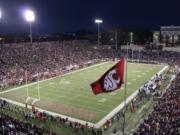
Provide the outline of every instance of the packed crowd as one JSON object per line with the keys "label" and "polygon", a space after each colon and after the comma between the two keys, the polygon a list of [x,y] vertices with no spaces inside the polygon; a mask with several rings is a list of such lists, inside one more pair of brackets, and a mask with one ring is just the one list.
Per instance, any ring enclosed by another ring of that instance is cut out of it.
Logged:
{"label": "packed crowd", "polygon": [[0,87],[3,88],[7,87],[11,85],[23,84],[26,80],[31,82],[32,81],[39,79],[52,77],[61,74],[66,71],[73,67],[77,67],[82,66],[92,60],[96,60],[104,58],[109,58],[113,57],[114,52],[107,50],[101,49],[101,50],[96,48],[87,41],[64,41],[60,42],[47,42],[41,43],[25,44],[5,44],[0,46]]}
{"label": "packed crowd", "polygon": [[51,132],[44,129],[38,128],[38,127],[34,125],[29,123],[25,123],[21,121],[15,119],[6,115],[0,114],[0,134],[3,135],[28,135],[26,134],[31,135],[54,135],[56,134]]}
{"label": "packed crowd", "polygon": [[144,120],[144,122],[140,124],[139,128],[135,131],[134,135],[145,135],[143,134],[150,135],[179,135],[180,133],[180,91],[180,71],[172,82],[170,86],[163,95],[158,101],[158,102],[155,106],[151,114],[149,114],[148,118]]}
{"label": "packed crowd", "polygon": [[[14,119],[13,117],[9,117],[9,116],[3,113],[0,113],[0,135],[56,135],[56,134],[52,132],[47,130],[47,129],[40,128],[35,125],[34,125],[30,123],[24,122],[20,120]],[[0,109],[1,109],[5,106],[9,104],[6,101],[2,100],[0,100]]]}
{"label": "packed crowd", "polygon": [[163,79],[162,76],[162,74],[156,74],[153,78],[146,82],[145,83],[144,85],[140,87],[138,94],[138,98],[142,99],[146,97],[148,100],[150,98],[151,94],[155,92],[155,88],[157,87],[159,82]]}

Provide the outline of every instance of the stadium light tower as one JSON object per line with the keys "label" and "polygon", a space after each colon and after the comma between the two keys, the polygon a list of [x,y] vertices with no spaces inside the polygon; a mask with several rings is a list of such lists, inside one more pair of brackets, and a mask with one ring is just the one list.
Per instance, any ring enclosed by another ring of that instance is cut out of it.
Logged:
{"label": "stadium light tower", "polygon": [[2,17],[2,12],[0,8],[0,20]]}
{"label": "stadium light tower", "polygon": [[26,10],[24,14],[26,21],[29,22],[30,30],[30,42],[32,45],[32,30],[31,23],[35,21],[35,15],[33,11],[31,10]]}
{"label": "stadium light tower", "polygon": [[99,31],[100,27],[100,24],[104,23],[103,22],[103,20],[101,19],[95,19],[95,23],[98,24],[98,48],[100,44],[99,41],[100,41],[99,39],[100,29]]}

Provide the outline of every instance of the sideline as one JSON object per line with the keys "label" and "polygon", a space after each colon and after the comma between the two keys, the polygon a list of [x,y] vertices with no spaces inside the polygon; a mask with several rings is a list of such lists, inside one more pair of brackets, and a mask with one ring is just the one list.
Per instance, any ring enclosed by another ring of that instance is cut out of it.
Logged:
{"label": "sideline", "polygon": [[[88,126],[93,127],[96,125],[90,122],[85,121],[78,119],[68,116],[67,116],[60,114],[49,111],[36,107],[36,109],[40,112],[44,112],[53,116],[57,117],[58,116],[65,119],[68,118],[69,121],[76,122],[80,123],[84,125],[87,123],[88,123]],[[14,101],[9,99],[0,97],[0,99],[5,100],[10,103],[16,105],[23,107],[25,107],[25,102],[24,104],[19,102]],[[27,106],[28,109],[32,109],[32,106],[28,105]]]}

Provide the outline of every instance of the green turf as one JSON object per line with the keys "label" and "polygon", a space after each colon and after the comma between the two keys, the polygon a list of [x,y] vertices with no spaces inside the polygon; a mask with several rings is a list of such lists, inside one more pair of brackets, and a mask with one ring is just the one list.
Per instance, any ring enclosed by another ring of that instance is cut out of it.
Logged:
{"label": "green turf", "polygon": [[[124,86],[122,86],[121,90],[116,91],[112,93],[108,93],[102,94],[95,96],[92,92],[89,84],[96,80],[108,69],[113,66],[114,62],[109,62],[104,64],[92,66],[86,69],[63,76],[60,76],[47,81],[40,82],[40,89],[41,101],[37,105],[38,107],[61,114],[74,117],[94,123],[99,121],[101,119],[121,103],[124,99]],[[164,67],[160,65],[136,64],[138,63],[128,63],[128,75],[127,96],[129,96],[136,90],[146,81],[149,79],[161,69]],[[22,87],[17,90],[5,93],[0,95],[0,96],[16,101],[24,103],[26,96],[26,87]],[[29,96],[37,98],[38,94],[37,89],[37,84],[32,84],[34,85],[29,86]]]}

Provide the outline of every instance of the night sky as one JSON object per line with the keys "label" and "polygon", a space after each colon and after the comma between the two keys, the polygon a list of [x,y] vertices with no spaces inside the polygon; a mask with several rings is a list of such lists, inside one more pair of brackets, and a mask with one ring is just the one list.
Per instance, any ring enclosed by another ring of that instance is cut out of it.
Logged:
{"label": "night sky", "polygon": [[2,18],[0,21],[0,33],[9,33],[28,32],[29,28],[27,23],[24,19],[22,13],[25,8],[30,8],[34,10],[36,15],[36,20],[33,24],[33,32],[39,34],[51,33],[66,32],[70,32],[80,30],[90,30],[95,31],[97,28],[96,24],[94,24],[94,20],[96,17],[103,18],[104,22],[101,28],[104,29],[116,27],[125,27],[141,29],[158,29],[162,25],[180,25],[180,0],[0,0],[0,7],[2,11]]}

